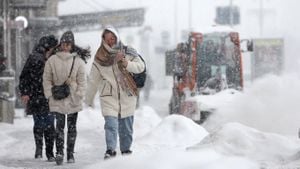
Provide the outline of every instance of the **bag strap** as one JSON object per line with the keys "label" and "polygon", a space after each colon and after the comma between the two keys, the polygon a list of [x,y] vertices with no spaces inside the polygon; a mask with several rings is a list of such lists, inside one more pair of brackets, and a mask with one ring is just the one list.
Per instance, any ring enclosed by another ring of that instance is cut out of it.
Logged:
{"label": "bag strap", "polygon": [[[73,56],[73,59],[71,69],[69,74],[68,77],[63,84],[67,82],[71,75],[74,65],[75,60],[75,56]],[[54,64],[54,69],[56,76],[57,80],[58,79],[58,75],[56,69],[55,70],[55,66]]]}
{"label": "bag strap", "polygon": [[68,78],[70,78],[70,76],[71,76],[74,65],[75,60],[75,56],[73,56],[73,60],[70,72]]}
{"label": "bag strap", "polygon": [[75,60],[75,56],[73,56],[73,59],[71,69],[69,75],[67,79],[64,83],[64,84],[68,84],[71,82],[69,80],[72,73],[72,72],[74,65]]}

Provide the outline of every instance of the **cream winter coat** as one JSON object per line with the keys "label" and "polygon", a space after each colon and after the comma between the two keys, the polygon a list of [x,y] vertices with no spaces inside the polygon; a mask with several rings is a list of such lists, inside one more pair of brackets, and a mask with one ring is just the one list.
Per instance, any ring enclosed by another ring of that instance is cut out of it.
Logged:
{"label": "cream winter coat", "polygon": [[[116,117],[121,116],[121,118],[127,117],[133,115],[135,110],[137,101],[137,97],[129,94],[120,87],[122,86],[118,83],[117,76],[120,72],[116,63],[111,66],[101,66],[98,62],[94,61],[91,70],[91,72],[88,78],[88,84],[86,98],[86,104],[91,105],[92,107],[94,98],[99,91],[101,107],[103,116],[112,116]],[[135,57],[128,55],[124,56],[128,62],[126,69],[130,72],[135,73],[141,73],[145,68],[143,61],[139,57]]]}
{"label": "cream winter coat", "polygon": [[[51,112],[56,112],[64,114],[68,114],[78,112],[82,110],[82,106],[83,98],[85,93],[86,83],[85,64],[83,60],[75,53],[59,52],[49,58],[46,63],[43,76],[43,84],[45,97],[49,99],[49,106]],[[66,98],[61,100],[53,100],[51,89],[53,85],[60,85],[64,83],[67,79],[70,72],[74,56],[75,56],[75,60],[73,69],[71,74],[71,78],[70,87],[71,91],[70,95]]]}

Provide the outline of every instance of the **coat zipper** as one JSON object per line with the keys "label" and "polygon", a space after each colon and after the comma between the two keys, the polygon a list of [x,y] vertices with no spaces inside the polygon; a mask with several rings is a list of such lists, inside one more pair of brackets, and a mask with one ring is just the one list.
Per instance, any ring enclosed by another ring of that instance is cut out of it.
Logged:
{"label": "coat zipper", "polygon": [[121,110],[120,95],[120,88],[115,72],[113,65],[112,68],[113,73],[117,86],[118,100],[119,107],[118,116],[121,116]]}

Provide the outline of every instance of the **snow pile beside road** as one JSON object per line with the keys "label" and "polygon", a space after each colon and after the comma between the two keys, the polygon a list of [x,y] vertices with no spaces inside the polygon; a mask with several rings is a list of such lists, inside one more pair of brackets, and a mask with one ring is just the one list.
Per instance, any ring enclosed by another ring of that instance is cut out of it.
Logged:
{"label": "snow pile beside road", "polygon": [[136,110],[134,117],[134,137],[140,137],[146,134],[159,124],[161,122],[161,118],[160,118],[152,107],[146,106],[144,106]]}
{"label": "snow pile beside road", "polygon": [[210,148],[222,154],[232,156],[238,156],[247,157],[250,159],[258,161],[271,161],[275,163],[281,163],[285,161],[290,161],[297,153],[300,149],[300,144],[286,137],[281,135],[268,133],[264,133],[252,128],[243,125],[238,123],[229,123],[224,125],[218,130],[205,138],[198,144],[187,149],[190,150],[197,150],[201,151],[202,148]]}
{"label": "snow pile beside road", "polygon": [[[237,122],[262,131],[287,135],[292,135],[297,136],[300,118],[299,110],[300,90],[300,80],[297,74],[285,74],[281,76],[269,75],[255,81],[251,86],[247,88],[240,94],[230,96],[226,97],[222,97],[217,100],[211,101],[211,103],[216,105],[216,110],[204,125],[208,131],[212,131],[220,126],[229,122]],[[229,98],[230,102],[227,102]]]}
{"label": "snow pile beside road", "polygon": [[194,144],[200,141],[208,134],[206,130],[202,127],[194,122],[192,120],[180,115],[171,115],[163,119],[161,123],[150,132],[143,137],[138,140],[137,142],[144,144],[151,145],[155,145],[171,147],[177,147],[175,146],[184,147],[189,146]]}

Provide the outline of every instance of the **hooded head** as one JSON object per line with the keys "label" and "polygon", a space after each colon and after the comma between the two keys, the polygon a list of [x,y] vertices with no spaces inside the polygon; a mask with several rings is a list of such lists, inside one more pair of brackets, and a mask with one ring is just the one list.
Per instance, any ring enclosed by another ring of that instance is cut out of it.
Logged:
{"label": "hooded head", "polygon": [[74,45],[75,44],[74,35],[72,31],[67,31],[64,33],[63,34],[60,40],[60,43],[70,43]]}
{"label": "hooded head", "polygon": [[40,45],[48,51],[49,49],[53,48],[58,44],[58,40],[56,39],[54,35],[50,35],[46,36],[43,36],[39,41],[39,45]]}
{"label": "hooded head", "polygon": [[117,30],[112,26],[106,26],[103,31],[102,36],[103,41],[105,37],[105,36],[107,33],[111,33],[115,36],[116,42],[116,44],[118,44],[120,40],[119,37]]}

